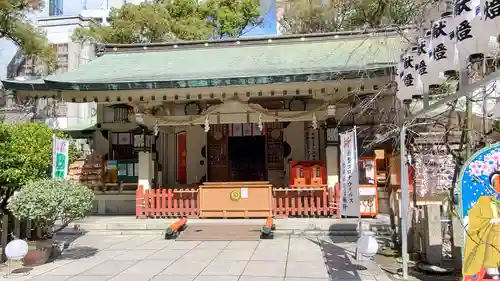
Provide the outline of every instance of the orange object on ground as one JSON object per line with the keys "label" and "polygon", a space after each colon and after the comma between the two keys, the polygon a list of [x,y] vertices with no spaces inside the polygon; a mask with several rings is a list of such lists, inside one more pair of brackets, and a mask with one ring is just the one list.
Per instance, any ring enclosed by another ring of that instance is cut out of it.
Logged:
{"label": "orange object on ground", "polygon": [[262,233],[267,235],[270,234],[273,229],[273,219],[272,217],[268,217],[262,229]]}
{"label": "orange object on ground", "polygon": [[171,235],[180,230],[187,222],[187,219],[188,218],[184,217],[182,218],[170,225],[167,229],[166,233],[167,235]]}

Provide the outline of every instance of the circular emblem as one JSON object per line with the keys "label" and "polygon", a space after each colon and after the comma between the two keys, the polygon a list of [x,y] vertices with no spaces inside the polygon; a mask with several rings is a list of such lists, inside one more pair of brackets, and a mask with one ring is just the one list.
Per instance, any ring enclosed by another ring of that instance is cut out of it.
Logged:
{"label": "circular emblem", "polygon": [[223,136],[221,132],[215,132],[213,136],[215,140],[221,140]]}
{"label": "circular emblem", "polygon": [[191,102],[187,104],[186,103],[184,110],[185,114],[188,115],[199,115],[201,112],[202,111],[200,105],[196,102]]}
{"label": "circular emblem", "polygon": [[241,194],[239,190],[234,190],[230,193],[230,197],[232,201],[237,201],[241,199]]}
{"label": "circular emblem", "polygon": [[277,129],[273,129],[275,130],[271,131],[271,134],[270,134],[272,138],[272,139],[276,140],[280,139],[281,135],[281,130]]}

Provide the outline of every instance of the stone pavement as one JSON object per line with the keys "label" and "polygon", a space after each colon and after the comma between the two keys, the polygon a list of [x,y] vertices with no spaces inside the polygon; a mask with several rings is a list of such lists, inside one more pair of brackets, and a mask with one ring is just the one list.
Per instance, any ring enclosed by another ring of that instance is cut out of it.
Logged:
{"label": "stone pavement", "polygon": [[78,237],[74,236],[63,237],[71,244],[56,261],[29,270],[26,276],[18,275],[0,278],[0,280],[58,281],[66,280],[75,281],[87,280],[92,281],[110,280],[125,281],[129,280],[144,281],[287,281],[389,281],[389,277],[372,261],[366,260],[358,267],[352,257],[356,237],[339,237],[317,236],[308,237],[280,236],[272,240],[250,241],[180,241],[166,240],[156,235],[107,235],[103,236],[91,235]]}

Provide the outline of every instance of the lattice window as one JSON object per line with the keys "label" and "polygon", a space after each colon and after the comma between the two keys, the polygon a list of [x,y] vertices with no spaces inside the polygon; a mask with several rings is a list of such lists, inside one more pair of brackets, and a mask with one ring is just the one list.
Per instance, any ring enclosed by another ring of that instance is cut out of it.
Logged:
{"label": "lattice window", "polygon": [[268,169],[275,169],[282,170],[284,165],[283,158],[283,140],[282,123],[266,123],[267,143],[267,157]]}
{"label": "lattice window", "polygon": [[56,73],[63,73],[68,71],[69,58],[68,45],[67,43],[63,44],[55,44],[51,46],[55,49],[55,50],[57,54],[57,66]]}
{"label": "lattice window", "polygon": [[114,160],[129,160],[138,159],[138,155],[134,148],[134,133],[112,133],[111,137],[113,157]]}
{"label": "lattice window", "polygon": [[127,106],[123,107],[116,107],[113,109],[114,113],[113,115],[115,123],[116,122],[128,122],[128,118],[130,110],[131,109]]}
{"label": "lattice window", "polygon": [[121,106],[117,105],[116,105],[112,107],[105,107],[104,110],[104,123],[123,122],[129,122],[128,118],[130,110],[130,107],[126,105]]}
{"label": "lattice window", "polygon": [[209,164],[214,167],[227,166],[227,152],[228,148],[227,141],[228,129],[226,125],[211,125],[209,132],[209,136],[211,139],[208,152],[209,158]]}

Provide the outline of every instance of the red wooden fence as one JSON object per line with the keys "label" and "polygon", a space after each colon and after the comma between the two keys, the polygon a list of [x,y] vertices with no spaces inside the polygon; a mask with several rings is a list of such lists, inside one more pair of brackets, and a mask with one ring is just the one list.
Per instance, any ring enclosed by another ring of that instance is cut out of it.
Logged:
{"label": "red wooden fence", "polygon": [[[147,218],[180,217],[184,216],[191,217],[198,217],[199,213],[198,194],[198,188],[168,188],[144,190],[141,186],[136,190],[136,214],[137,218]],[[338,204],[340,195],[337,184],[336,189],[308,190],[295,190],[280,188],[275,188],[273,192],[273,215],[276,217],[308,216],[306,217],[325,217],[338,216]]]}
{"label": "red wooden fence", "polygon": [[273,213],[275,217],[305,216],[312,217],[323,217],[338,216],[338,204],[340,193],[335,188],[334,190],[325,188],[321,189],[300,189],[274,188],[273,201],[274,208]]}
{"label": "red wooden fence", "polygon": [[191,218],[198,217],[198,190],[193,188],[179,189],[156,189],[144,190],[142,186],[136,190],[136,218],[144,218],[179,217],[186,216]]}

